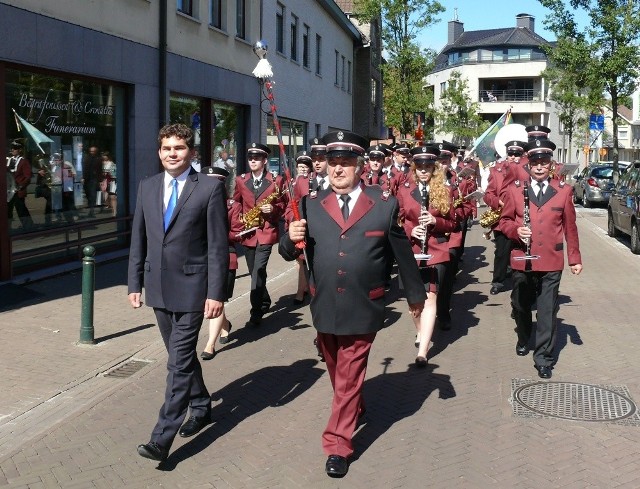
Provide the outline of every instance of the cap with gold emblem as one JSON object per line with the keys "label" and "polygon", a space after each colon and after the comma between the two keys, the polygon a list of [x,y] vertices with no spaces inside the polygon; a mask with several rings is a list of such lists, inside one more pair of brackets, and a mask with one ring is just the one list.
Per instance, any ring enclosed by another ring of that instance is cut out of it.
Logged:
{"label": "cap with gold emblem", "polygon": [[442,143],[438,144],[438,147],[440,151],[440,155],[439,153],[440,158],[452,157],[457,152],[458,148],[457,146],[447,141],[443,141]]}
{"label": "cap with gold emblem", "polygon": [[552,156],[556,146],[551,140],[547,139],[535,139],[535,140],[528,142],[524,148],[527,152],[528,158],[530,161],[533,160]]}
{"label": "cap with gold emblem", "polygon": [[326,152],[326,146],[323,142],[322,143],[321,138],[316,137],[311,140],[310,145],[310,154],[312,155],[316,155],[325,154]]}
{"label": "cap with gold emblem", "polygon": [[225,178],[229,176],[229,172],[228,171],[224,169],[219,167],[205,166],[206,167],[202,167],[200,172],[206,175],[210,176],[214,176],[218,177]]}
{"label": "cap with gold emblem", "polygon": [[528,135],[528,139],[547,139],[550,132],[551,131],[548,127],[540,125],[532,125],[524,127]]}
{"label": "cap with gold emblem", "polygon": [[338,131],[328,133],[323,136],[322,139],[326,146],[327,153],[327,157],[346,156],[363,156],[365,152],[365,148],[368,147],[368,141],[364,138],[357,134],[349,131]]}
{"label": "cap with gold emblem", "polygon": [[249,144],[247,148],[247,153],[259,153],[265,155],[265,156],[270,154],[271,150],[266,145],[259,143],[254,143],[256,142]]}
{"label": "cap with gold emblem", "polygon": [[414,147],[410,152],[413,157],[413,161],[417,163],[427,162],[431,161],[435,163],[435,162],[440,154],[440,150],[438,145],[432,144],[428,144],[423,146]]}
{"label": "cap with gold emblem", "polygon": [[381,143],[373,146],[371,146],[367,149],[367,153],[369,157],[386,156],[390,153],[390,151],[389,147],[385,144]]}

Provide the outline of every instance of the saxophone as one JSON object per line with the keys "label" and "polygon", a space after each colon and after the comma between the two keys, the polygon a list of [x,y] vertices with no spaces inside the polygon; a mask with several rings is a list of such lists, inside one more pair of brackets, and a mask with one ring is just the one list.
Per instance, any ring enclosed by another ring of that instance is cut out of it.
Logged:
{"label": "saxophone", "polygon": [[490,240],[490,236],[492,229],[499,221],[501,216],[502,208],[495,209],[497,210],[491,209],[487,210],[480,216],[479,221],[480,225],[484,228],[489,228],[483,235],[485,239]]}
{"label": "saxophone", "polygon": [[261,227],[264,223],[264,218],[262,215],[260,208],[264,205],[271,203],[282,195],[281,191],[276,185],[275,191],[259,202],[251,209],[240,217],[245,226],[245,230],[257,227]]}

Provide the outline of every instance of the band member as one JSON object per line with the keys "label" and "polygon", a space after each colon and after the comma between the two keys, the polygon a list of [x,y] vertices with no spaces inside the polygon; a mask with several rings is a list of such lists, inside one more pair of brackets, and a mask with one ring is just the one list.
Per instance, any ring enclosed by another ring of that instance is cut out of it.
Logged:
{"label": "band member", "polygon": [[412,314],[419,315],[425,301],[425,292],[408,239],[397,222],[398,206],[396,199],[375,186],[363,186],[360,179],[364,164],[364,154],[367,140],[351,132],[339,131],[325,135],[331,188],[306,197],[301,202],[302,220],[291,222],[288,233],[280,241],[279,252],[287,260],[294,260],[300,252],[294,244],[305,239],[311,274],[311,312],[334,392],[331,415],[322,437],[323,448],[328,457],[324,471],[331,477],[343,477],[348,471],[349,458],[353,453],[352,438],[359,414],[363,412],[362,388],[370,349],[377,333],[384,325],[386,262],[395,256]]}
{"label": "band member", "polygon": [[10,146],[11,157],[7,161],[7,171],[13,178],[15,185],[15,192],[12,197],[8,200],[8,215],[9,219],[13,219],[13,210],[15,209],[21,223],[22,229],[26,231],[30,230],[33,226],[33,221],[26,205],[27,189],[31,181],[32,173],[31,165],[28,159],[23,156],[23,144],[18,141],[13,141]]}
{"label": "band member", "polygon": [[513,269],[513,287],[511,298],[515,318],[517,334],[516,355],[527,356],[532,330],[532,305],[536,303],[536,325],[533,358],[539,377],[546,379],[552,377],[552,369],[556,360],[555,353],[559,287],[564,265],[563,251],[566,245],[568,262],[572,273],[578,275],[582,270],[582,265],[575,210],[572,200],[572,187],[549,177],[555,143],[548,140],[533,140],[525,146],[529,159],[530,177],[525,181],[516,181],[507,188],[501,218],[503,222],[501,227],[505,235],[515,243],[511,255],[511,265]]}
{"label": "band member", "polygon": [[437,299],[445,272],[445,265],[450,260],[448,236],[456,226],[451,205],[451,192],[445,183],[443,169],[437,165],[437,158],[440,152],[439,148],[434,145],[415,147],[410,151],[413,157],[412,170],[407,180],[400,188],[397,196],[400,209],[399,218],[416,254],[422,253],[431,255],[430,260],[419,262],[422,281],[428,296],[423,311],[418,317],[414,317],[414,323],[417,331],[416,342],[418,349],[415,364],[419,367],[426,367],[428,350],[435,324],[437,309]]}
{"label": "band member", "polygon": [[393,195],[397,194],[398,189],[405,179],[405,175],[395,167],[394,160],[396,152],[395,149],[397,145],[389,147],[391,154],[385,158],[384,164],[381,170],[382,174],[379,179],[379,184],[383,189],[385,191]]}
{"label": "band member", "polygon": [[457,146],[445,141],[437,145],[440,151],[438,158],[438,162],[444,177],[444,182],[449,191],[452,218],[455,222],[454,228],[449,230],[448,243],[449,260],[444,261],[437,297],[437,318],[440,329],[449,330],[451,326],[451,299],[455,278],[457,273],[463,245],[463,236],[462,225],[465,221],[466,216],[461,194],[458,175],[450,167],[451,158],[457,150]]}
{"label": "band member", "polygon": [[[240,204],[232,199],[227,198],[227,210],[229,225],[228,241],[229,253],[229,268],[227,272],[226,285],[226,299],[227,301],[232,297],[235,283],[236,273],[238,266],[236,244],[240,239],[237,235],[244,230],[244,225],[240,217],[241,211]],[[211,360],[216,356],[215,344],[218,339],[220,344],[226,344],[229,340],[229,334],[233,326],[227,318],[223,307],[221,314],[217,317],[209,319],[209,337],[201,356],[202,360]],[[229,171],[223,168],[207,166],[201,168],[201,173],[219,180],[224,183],[226,179],[230,175]]]}
{"label": "band member", "polygon": [[[309,151],[299,151],[296,156],[296,160],[297,176],[293,186],[296,197],[299,201],[304,195],[308,195],[311,190],[310,182],[318,180],[311,179],[313,164]],[[300,305],[304,303],[304,298],[308,291],[308,287],[305,270],[304,259],[303,254],[297,259],[298,277],[298,283],[296,293],[292,303],[295,305]],[[293,218],[292,212],[290,206],[287,206],[285,219],[288,224]]]}
{"label": "band member", "polygon": [[377,145],[369,147],[367,151],[368,157],[368,162],[361,178],[365,185],[380,185],[380,180],[383,174],[381,170],[387,154],[390,151],[387,145],[383,144],[377,144]]}
{"label": "band member", "polygon": [[283,189],[282,177],[273,177],[266,167],[270,150],[265,144],[253,143],[247,147],[247,156],[250,172],[237,177],[233,199],[241,205],[243,217],[247,230],[253,229],[242,235],[242,243],[249,272],[251,276],[251,285],[250,300],[251,304],[250,317],[247,325],[256,327],[260,325],[263,316],[271,306],[271,299],[266,287],[267,279],[267,266],[273,245],[278,242],[278,222],[284,211],[287,201],[282,197]]}
{"label": "band member", "polygon": [[[506,159],[494,162],[490,165],[488,183],[483,199],[495,216],[501,212],[504,205],[502,194],[505,187],[505,178],[518,162],[523,154],[526,143],[521,141],[513,140],[506,143]],[[495,243],[493,275],[490,291],[491,296],[498,294],[506,289],[505,283],[508,273],[512,243],[510,239],[505,236],[501,228],[501,220],[498,220],[492,228]]]}
{"label": "band member", "polygon": [[411,156],[410,150],[409,146],[405,143],[401,143],[394,146],[393,155],[394,166],[397,172],[397,174],[401,176],[399,184],[402,184],[407,177],[410,170]]}
{"label": "band member", "polygon": [[309,191],[319,191],[329,188],[329,180],[327,172],[327,168],[326,147],[319,138],[314,138],[311,143],[310,148],[310,154],[312,159],[313,171],[309,179]]}

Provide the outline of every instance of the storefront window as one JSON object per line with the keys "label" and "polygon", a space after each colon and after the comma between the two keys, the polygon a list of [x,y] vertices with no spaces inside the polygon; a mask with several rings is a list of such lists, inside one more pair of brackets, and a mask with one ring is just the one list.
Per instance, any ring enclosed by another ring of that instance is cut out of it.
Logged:
{"label": "storefront window", "polygon": [[44,260],[49,255],[37,249],[50,249],[55,254],[69,254],[69,232],[61,242],[62,230],[58,235],[53,230],[75,226],[74,232],[84,229],[85,235],[116,234],[120,227],[114,222],[104,228],[101,222],[125,214],[125,202],[117,196],[124,195],[122,187],[124,180],[124,102],[123,88],[113,85],[9,69],[6,73],[6,124],[9,149],[7,168],[9,220],[9,234],[15,237],[12,248],[14,255],[30,256],[31,261]]}
{"label": "storefront window", "polygon": [[[278,119],[281,129],[283,143],[288,162],[291,168],[291,163],[297,152],[306,149],[306,145],[307,123],[279,117]],[[279,159],[280,151],[277,133],[273,122],[273,118],[270,114],[267,118],[267,145],[271,148],[271,153],[270,157],[274,163]]]}

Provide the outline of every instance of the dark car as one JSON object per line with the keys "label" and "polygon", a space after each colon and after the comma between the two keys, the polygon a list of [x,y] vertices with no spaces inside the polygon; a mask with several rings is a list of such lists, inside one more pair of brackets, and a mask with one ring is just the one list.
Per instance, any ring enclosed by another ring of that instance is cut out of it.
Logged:
{"label": "dark car", "polygon": [[634,162],[628,170],[621,176],[610,197],[608,207],[608,232],[609,236],[616,237],[620,232],[630,236],[630,245],[631,251],[635,254],[640,254],[640,223],[640,162]]}
{"label": "dark car", "polygon": [[584,169],[577,175],[574,187],[574,203],[580,203],[586,208],[593,207],[594,204],[607,204],[612,191],[614,187],[613,174],[613,164],[598,164],[600,165],[589,166]]}

